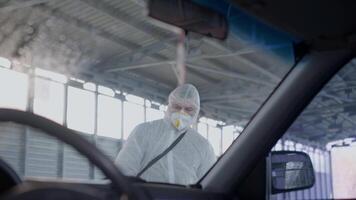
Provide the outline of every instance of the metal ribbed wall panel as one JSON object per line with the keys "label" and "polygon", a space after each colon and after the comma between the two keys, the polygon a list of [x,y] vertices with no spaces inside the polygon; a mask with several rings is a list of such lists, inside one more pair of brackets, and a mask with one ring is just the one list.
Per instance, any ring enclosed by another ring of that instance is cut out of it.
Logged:
{"label": "metal ribbed wall panel", "polygon": [[16,172],[20,175],[22,176],[24,173],[24,148],[25,134],[24,127],[16,124],[10,123],[0,123],[0,157],[6,162],[11,165]]}
{"label": "metal ribbed wall panel", "polygon": [[58,140],[39,131],[28,127],[26,127],[25,130],[28,135],[27,139],[26,154],[26,176],[43,177],[57,177],[58,169]]}
{"label": "metal ribbed wall panel", "polygon": [[[0,126],[0,157],[10,164],[20,176],[31,177],[61,177],[73,179],[89,179],[93,178],[100,179],[104,178],[100,170],[95,169],[89,164],[88,160],[71,147],[67,145],[62,145],[62,143],[56,139],[46,135],[35,129],[11,123],[2,123]],[[121,142],[117,139],[101,137],[97,137],[95,143],[106,155],[113,159],[115,158],[121,147]],[[86,139],[93,142],[94,135],[80,134]]]}
{"label": "metal ribbed wall panel", "polygon": [[102,137],[98,137],[96,143],[97,146],[99,150],[100,150],[106,155],[113,159],[115,159],[115,158],[121,147],[121,143],[119,140],[115,139]]}
{"label": "metal ribbed wall panel", "polygon": [[90,175],[90,166],[88,160],[71,147],[67,145],[65,145],[64,150],[64,154],[63,173],[63,177],[66,178],[84,179],[88,179],[90,178],[89,173]]}
{"label": "metal ribbed wall panel", "polygon": [[[30,177],[61,177],[73,179],[102,179],[104,177],[100,171],[89,164],[88,160],[81,155],[75,150],[67,145],[61,146],[59,141],[42,133],[37,130],[11,123],[4,123],[0,125],[0,156],[14,168],[21,176]],[[316,182],[313,188],[305,190],[275,195],[272,196],[272,199],[321,199],[332,198],[332,186],[331,169],[329,165],[330,161],[330,156],[327,152],[323,152],[311,159],[319,159],[319,161],[313,163],[316,170]],[[96,146],[108,156],[112,159],[114,159],[121,147],[121,141],[116,139],[109,138],[85,134],[81,134],[90,141],[95,141]],[[63,169],[63,174],[60,173],[60,169]],[[63,155],[62,160],[60,155]],[[324,164],[320,164],[322,161]]]}
{"label": "metal ribbed wall panel", "polygon": [[[102,152],[113,160],[114,160],[118,153],[121,148],[121,142],[118,140],[110,138],[102,137],[98,136],[96,140],[96,145]],[[96,168],[95,167],[94,178],[97,179],[103,179],[104,177],[104,176],[101,172],[101,171]]]}

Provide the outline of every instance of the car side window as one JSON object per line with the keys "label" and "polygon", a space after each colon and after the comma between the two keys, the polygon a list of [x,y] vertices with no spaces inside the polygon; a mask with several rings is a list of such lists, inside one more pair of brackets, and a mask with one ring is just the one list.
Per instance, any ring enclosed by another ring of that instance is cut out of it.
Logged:
{"label": "car side window", "polygon": [[300,151],[307,153],[312,161],[315,174],[315,183],[312,188],[282,193],[271,195],[272,199],[329,199],[356,198],[356,117],[356,59],[353,59],[338,72],[324,87],[312,101],[288,130],[283,137],[277,143],[272,150],[275,151],[287,150]]}

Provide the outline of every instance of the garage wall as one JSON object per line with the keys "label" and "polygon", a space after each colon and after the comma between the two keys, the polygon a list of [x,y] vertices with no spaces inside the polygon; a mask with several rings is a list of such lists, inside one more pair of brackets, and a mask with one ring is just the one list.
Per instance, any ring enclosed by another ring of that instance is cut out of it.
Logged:
{"label": "garage wall", "polygon": [[[25,177],[51,177],[55,178],[59,177],[81,179],[101,179],[103,176],[100,171],[96,169],[89,163],[87,159],[82,156],[75,150],[69,146],[64,144],[53,138],[42,133],[38,130],[30,128],[25,126],[12,123],[1,123],[0,128],[0,157],[2,158],[13,167],[20,176]],[[85,138],[93,143],[108,156],[113,159],[114,159],[121,147],[121,140],[85,134],[80,134]]]}
{"label": "garage wall", "polygon": [[[44,134],[37,130],[25,126],[12,123],[0,123],[0,156],[7,162],[23,177],[51,177],[55,178],[60,177],[74,179],[101,179],[103,176],[100,171],[96,169],[82,156],[78,154],[75,150],[53,138]],[[299,145],[290,141],[288,141],[279,146],[277,145],[273,150],[300,150],[310,154],[316,174],[316,182],[313,188],[305,190],[275,195],[272,196],[272,199],[322,199],[332,198],[332,186],[330,162],[330,156],[329,152],[303,145],[301,149],[295,147]],[[109,157],[114,159],[121,147],[122,143],[121,140],[86,134],[80,134],[85,138],[93,143]]]}
{"label": "garage wall", "polygon": [[[21,176],[30,177],[56,177],[86,179],[98,179],[102,178],[102,174],[96,169],[88,163],[88,161],[67,145],[65,145],[52,138],[45,135],[36,130],[12,123],[5,123],[0,125],[0,156],[12,166]],[[68,98],[68,85],[76,86],[73,81],[69,83],[64,83],[52,80],[52,78],[39,77],[34,75],[29,77],[25,74],[11,71],[12,76],[10,79],[15,81],[14,83],[10,82],[6,84],[17,88],[11,89],[11,93],[6,90],[1,92],[12,97],[2,106],[31,111],[51,119],[59,123],[67,125],[68,109],[67,110]],[[297,143],[281,141],[280,149],[301,150],[307,152],[312,158],[316,172],[316,183],[314,187],[307,190],[276,195],[272,198],[281,199],[315,199],[328,198],[332,197],[330,158],[329,152],[304,145],[299,149]],[[164,106],[157,103],[150,102],[148,105],[147,100],[130,95],[126,95],[124,99],[116,94],[115,98],[113,98],[116,102],[114,107],[122,107],[116,109],[118,115],[112,122],[120,125],[115,130],[120,129],[120,138],[126,138],[135,124],[160,118],[163,116]],[[238,136],[242,130],[238,130],[239,127],[229,127],[219,126],[218,122],[208,119],[203,120],[201,118],[196,128],[205,137],[213,144],[215,153],[220,156]],[[92,134],[82,134],[82,136],[92,142],[107,155],[112,158],[117,154],[122,144],[121,140],[100,136],[100,124],[97,116],[92,117],[96,124],[94,132],[98,135]],[[95,115],[100,115],[100,100],[106,100],[101,95],[96,92],[94,96],[95,100],[92,106],[94,110]],[[81,112],[75,112],[80,114],[79,121],[83,121],[82,116],[86,115]],[[114,117],[108,115],[108,118],[103,118],[104,123]],[[138,113],[142,113],[142,117],[136,117]],[[56,87],[59,91],[50,92]],[[84,89],[84,84],[77,87]],[[36,102],[41,106],[36,107]],[[5,73],[10,73],[8,69]],[[85,90],[86,93],[91,90]],[[78,100],[79,104],[83,103]],[[62,99],[59,103],[58,99]]]}

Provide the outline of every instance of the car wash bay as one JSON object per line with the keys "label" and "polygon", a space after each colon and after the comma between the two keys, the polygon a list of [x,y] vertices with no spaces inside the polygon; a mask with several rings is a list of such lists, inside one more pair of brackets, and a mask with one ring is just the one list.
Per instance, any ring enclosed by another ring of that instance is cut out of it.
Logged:
{"label": "car wash bay", "polygon": [[[0,73],[13,78],[5,85],[16,84],[16,92],[7,93],[17,101],[2,102],[2,107],[7,107],[31,111],[49,118],[74,130],[93,143],[107,155],[114,159],[120,149],[122,144],[134,127],[141,122],[155,120],[164,116],[165,105],[134,95],[121,91],[117,88],[115,90],[92,83],[83,83],[77,80],[68,80],[62,75],[39,69],[32,75],[21,73],[9,69],[1,68]],[[46,135],[35,129],[12,123],[2,123],[0,127],[1,133],[0,152],[3,159],[11,164],[22,177],[40,177],[80,179],[103,179],[102,174],[91,165],[80,155],[70,147]],[[310,155],[316,172],[316,185],[310,189],[296,192],[292,192],[278,195],[278,198],[289,199],[310,198],[326,198],[333,194],[331,163],[331,149],[327,149],[319,144],[294,137],[285,137],[276,144],[273,150],[293,150],[304,151]],[[221,155],[238,136],[242,130],[239,126],[224,125],[223,122],[202,116],[196,126],[200,134],[207,138],[212,145],[217,156]],[[110,115],[106,116],[104,110],[111,110]],[[75,110],[69,110],[71,105]],[[60,83],[60,79],[66,80]],[[75,116],[79,112],[81,116]],[[123,123],[126,119],[129,123]],[[86,120],[90,123],[82,123]]]}
{"label": "car wash bay", "polygon": [[[135,0],[113,1],[78,0],[74,1],[47,0],[49,1],[35,1],[22,5],[11,5],[0,7],[6,14],[0,18],[1,28],[1,42],[0,95],[0,106],[32,112],[44,116],[80,133],[110,157],[114,159],[126,139],[137,124],[158,119],[163,117],[167,102],[166,97],[177,84],[176,54],[177,35],[165,27],[158,26],[144,16],[144,1]],[[223,42],[208,38],[202,38],[192,34],[187,36],[187,81],[196,85],[200,92],[202,105],[201,116],[195,127],[212,145],[216,156],[222,155],[233,141],[237,138],[253,115],[294,63],[294,56],[290,43],[284,35],[269,37],[272,31],[258,23],[254,23],[236,10],[233,16],[246,30],[233,28],[234,34]],[[50,177],[54,178],[97,179],[103,178],[100,172],[69,147],[45,135],[34,129],[17,124],[5,123],[0,126],[0,154],[22,177]],[[347,101],[347,96],[331,96],[328,92],[321,95],[314,107],[303,119],[303,122],[292,127],[289,133],[276,144],[274,150],[300,150],[309,154],[313,162],[316,174],[316,184],[312,189],[277,195],[277,199],[330,198],[334,194],[331,145],[327,146],[328,142],[348,138],[348,134],[340,134],[334,138],[330,134],[326,137],[310,128],[321,125],[325,131],[339,129],[348,125],[340,123],[340,117],[347,122],[349,117],[342,113],[335,119],[325,119],[324,113],[315,112],[321,106],[329,106],[330,101]],[[345,84],[340,90],[352,95],[352,84]],[[264,46],[262,50],[276,54],[264,54],[256,45]],[[342,79],[338,79],[338,84],[343,84]],[[21,38],[27,38],[28,42],[23,42]],[[343,145],[343,141],[333,146]],[[15,41],[22,41],[20,46]],[[338,105],[335,110],[343,106]]]}

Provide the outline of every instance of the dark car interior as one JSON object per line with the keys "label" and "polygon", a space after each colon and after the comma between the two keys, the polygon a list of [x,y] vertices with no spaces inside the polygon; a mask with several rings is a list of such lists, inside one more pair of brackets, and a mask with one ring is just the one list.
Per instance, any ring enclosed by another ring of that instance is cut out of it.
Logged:
{"label": "dark car interior", "polygon": [[[6,200],[59,199],[215,199],[268,199],[270,184],[267,165],[271,156],[270,150],[284,134],[301,113],[324,86],[340,69],[354,57],[356,45],[356,1],[311,1],[301,0],[297,1],[245,0],[230,0],[229,2],[250,16],[294,38],[295,64],[249,122],[241,135],[201,180],[196,184],[186,186],[164,183],[153,183],[124,176],[115,166],[113,162],[93,145],[71,130],[47,119],[31,113],[8,109],[0,109],[0,122],[14,122],[38,129],[72,146],[105,174],[106,179],[101,181],[83,182],[72,182],[64,180],[21,180],[14,170],[0,159],[0,198]],[[166,23],[181,27],[188,32],[194,32],[220,40],[226,37],[228,26],[226,21],[220,13],[212,14],[207,7],[199,8],[200,5],[189,10],[181,10],[178,16],[171,12],[159,12],[162,8],[167,7],[167,11],[171,11],[175,9],[174,5],[184,2],[188,8],[189,2],[203,2],[201,1],[164,1],[152,0],[150,16],[157,20],[166,19]],[[190,14],[197,19],[193,23],[184,18]],[[204,18],[216,19],[208,22]],[[194,16],[194,13],[204,13],[200,15]]]}

